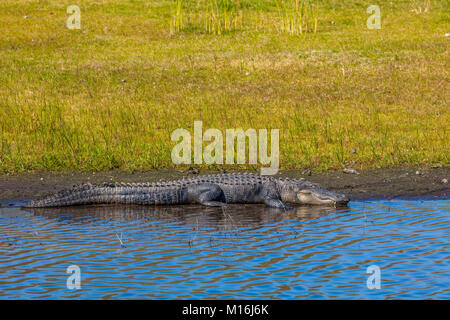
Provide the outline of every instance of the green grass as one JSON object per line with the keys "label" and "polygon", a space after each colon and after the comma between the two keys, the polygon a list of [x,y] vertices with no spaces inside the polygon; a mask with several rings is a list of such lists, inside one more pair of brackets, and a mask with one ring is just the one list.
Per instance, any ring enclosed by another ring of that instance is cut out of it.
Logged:
{"label": "green grass", "polygon": [[[258,0],[232,1],[233,7],[228,11],[219,10],[215,28],[205,28],[205,21],[211,13],[210,1],[182,3],[179,13],[184,19],[176,28],[176,1],[111,0],[77,2],[81,9],[81,30],[70,30],[65,27],[67,5],[76,4],[72,1],[2,0],[0,6],[0,172],[22,172],[36,170],[139,170],[174,167],[169,154],[176,143],[170,140],[170,133],[177,128],[186,128],[192,132],[194,120],[202,120],[204,129],[217,128],[223,132],[228,128],[280,129],[280,162],[282,168],[338,169],[347,166],[361,168],[440,163],[449,166],[449,101],[449,55],[450,9],[448,1],[377,1],[381,8],[382,30],[366,29],[367,8],[373,1],[313,0],[317,28],[294,33],[283,27],[283,15],[274,1]],[[225,27],[225,18],[233,22]],[[290,18],[299,14],[291,11]]]}

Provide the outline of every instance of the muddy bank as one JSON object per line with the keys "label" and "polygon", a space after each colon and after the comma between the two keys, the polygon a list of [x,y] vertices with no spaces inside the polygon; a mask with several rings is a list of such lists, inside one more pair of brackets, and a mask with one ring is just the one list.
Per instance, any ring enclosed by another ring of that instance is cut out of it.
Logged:
{"label": "muddy bank", "polygon": [[[357,174],[347,174],[341,171],[317,173],[299,170],[284,171],[275,176],[301,178],[318,183],[326,188],[349,195],[351,199],[364,199],[425,197],[430,198],[445,198],[450,196],[450,183],[444,183],[443,179],[450,180],[450,167],[432,168],[408,167],[410,168],[396,168],[374,169],[361,171]],[[23,201],[51,193],[84,182],[98,183],[105,182],[138,182],[155,181],[180,178],[195,175],[192,173],[182,172],[175,170],[160,170],[154,171],[133,173],[115,172],[85,173],[36,173],[13,175],[0,175],[0,203],[5,203],[11,201]],[[201,171],[200,174],[219,173],[208,171]]]}

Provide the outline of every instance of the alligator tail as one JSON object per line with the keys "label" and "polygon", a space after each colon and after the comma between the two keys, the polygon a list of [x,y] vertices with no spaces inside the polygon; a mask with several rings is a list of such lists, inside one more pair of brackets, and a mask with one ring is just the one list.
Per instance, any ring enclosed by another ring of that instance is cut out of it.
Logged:
{"label": "alligator tail", "polygon": [[113,194],[110,193],[106,194],[101,194],[99,188],[89,183],[75,186],[71,189],[65,189],[58,192],[52,195],[47,196],[28,202],[24,207],[53,207],[74,205],[78,205],[100,203],[108,203],[114,199]]}
{"label": "alligator tail", "polygon": [[81,205],[100,204],[143,204],[147,205],[152,204],[179,204],[187,202],[185,190],[176,185],[166,185],[162,186],[149,183],[137,184],[135,183],[131,184],[127,183],[94,185],[87,183],[81,185],[75,186],[71,189],[62,190],[53,195],[47,196],[28,202],[25,207],[35,208],[40,207],[55,207]]}

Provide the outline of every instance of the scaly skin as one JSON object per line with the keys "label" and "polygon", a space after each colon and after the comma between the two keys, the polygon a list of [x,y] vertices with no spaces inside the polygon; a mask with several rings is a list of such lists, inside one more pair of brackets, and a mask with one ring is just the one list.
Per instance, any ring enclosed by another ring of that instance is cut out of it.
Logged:
{"label": "scaly skin", "polygon": [[152,205],[163,205],[200,204],[208,206],[220,206],[230,203],[264,203],[272,208],[291,209],[285,202],[301,204],[327,204],[331,205],[346,204],[349,200],[345,195],[339,194],[326,190],[315,184],[301,180],[287,179],[244,173],[210,175],[172,181],[149,183],[129,183],[93,185],[89,183],[77,186],[69,190],[63,190],[54,195],[31,201],[25,207],[54,207],[78,205],[103,204],[129,204]]}

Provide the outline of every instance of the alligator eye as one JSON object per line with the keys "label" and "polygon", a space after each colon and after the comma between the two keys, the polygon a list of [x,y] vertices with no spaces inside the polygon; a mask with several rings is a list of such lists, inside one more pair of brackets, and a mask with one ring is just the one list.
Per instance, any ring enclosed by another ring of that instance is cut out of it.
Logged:
{"label": "alligator eye", "polygon": [[311,194],[311,191],[309,190],[300,190],[299,193],[306,194]]}

